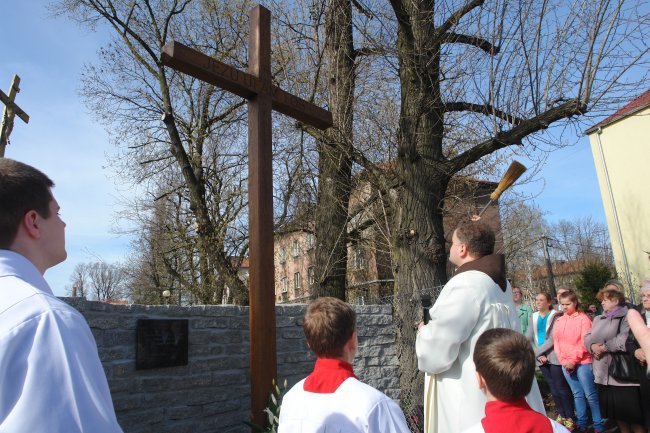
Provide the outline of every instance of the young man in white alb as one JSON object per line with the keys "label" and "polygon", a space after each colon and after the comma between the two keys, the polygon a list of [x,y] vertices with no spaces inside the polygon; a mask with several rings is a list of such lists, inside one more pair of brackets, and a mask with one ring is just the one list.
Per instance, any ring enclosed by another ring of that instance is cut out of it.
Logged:
{"label": "young man in white alb", "polygon": [[65,224],[59,216],[59,207],[50,190],[54,183],[43,173],[28,165],[8,159],[0,159],[0,422],[0,431],[11,433],[48,433],[52,432],[79,433],[121,433],[115,414],[104,371],[100,362],[95,341],[86,321],[80,313],[54,296],[43,276],[46,270],[65,260]]}

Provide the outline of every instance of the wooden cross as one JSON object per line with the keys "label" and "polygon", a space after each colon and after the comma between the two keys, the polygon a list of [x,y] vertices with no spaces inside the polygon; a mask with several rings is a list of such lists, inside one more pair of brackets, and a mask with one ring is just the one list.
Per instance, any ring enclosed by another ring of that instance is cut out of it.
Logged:
{"label": "wooden cross", "polygon": [[248,72],[243,72],[177,42],[172,42],[164,46],[161,56],[162,62],[169,67],[236,94],[248,100],[249,203],[250,269],[249,284],[250,320],[251,418],[257,425],[266,425],[266,416],[264,412],[277,370],[275,322],[273,206],[272,167],[272,110],[276,110],[304,123],[323,130],[332,126],[332,114],[327,111],[280,89],[271,83],[271,48],[270,11],[258,4],[249,14],[249,31]]}
{"label": "wooden cross", "polygon": [[14,102],[16,95],[20,90],[19,88],[20,78],[18,75],[14,75],[8,96],[0,89],[0,100],[4,103],[5,107],[3,111],[2,120],[0,128],[0,158],[4,157],[6,145],[9,143],[9,137],[13,128],[14,118],[15,114],[27,124],[29,121],[29,116]]}

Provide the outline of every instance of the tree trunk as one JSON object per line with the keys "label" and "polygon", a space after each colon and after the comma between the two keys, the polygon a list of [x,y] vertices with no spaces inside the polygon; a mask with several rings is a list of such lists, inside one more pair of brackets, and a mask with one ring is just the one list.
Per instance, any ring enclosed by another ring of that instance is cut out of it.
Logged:
{"label": "tree trunk", "polygon": [[431,14],[433,7],[432,2],[414,3],[405,1],[399,4],[393,3],[399,23],[397,48],[400,68],[401,104],[398,137],[398,155],[396,163],[396,187],[391,193],[394,211],[392,251],[395,268],[395,289],[396,293],[395,318],[398,357],[400,365],[400,382],[402,406],[410,421],[417,418],[422,400],[423,380],[418,370],[415,352],[415,324],[422,319],[420,296],[422,290],[434,288],[446,282],[446,264],[445,235],[443,229],[443,213],[444,197],[451,175],[442,151],[443,129],[443,113],[441,101],[439,75],[440,43],[434,39],[435,31]]}
{"label": "tree trunk", "polygon": [[325,132],[324,139],[319,141],[319,162],[318,203],[315,216],[316,252],[316,272],[317,280],[313,296],[331,296],[345,300],[347,260],[347,230],[352,160],[351,156],[354,89],[354,51],[352,35],[352,8],[350,0],[330,0],[326,16],[326,43],[325,52],[329,68],[328,72],[330,97],[329,103],[333,118],[334,126]]}

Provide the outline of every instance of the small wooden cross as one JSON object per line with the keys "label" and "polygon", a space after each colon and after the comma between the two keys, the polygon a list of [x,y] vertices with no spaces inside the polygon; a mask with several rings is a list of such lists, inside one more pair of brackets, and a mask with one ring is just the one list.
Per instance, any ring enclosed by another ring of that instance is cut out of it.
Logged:
{"label": "small wooden cross", "polygon": [[266,425],[266,416],[264,412],[272,387],[272,380],[276,379],[277,367],[275,321],[274,264],[273,201],[272,170],[272,109],[322,130],[332,126],[332,114],[327,111],[280,89],[271,83],[271,47],[270,10],[258,5],[249,13],[249,30],[248,73],[241,71],[177,42],[172,42],[164,46],[161,56],[163,64],[248,99],[249,204],[250,268],[249,286],[250,320],[251,418],[257,425]]}
{"label": "small wooden cross", "polygon": [[0,100],[5,106],[3,111],[2,120],[0,128],[0,158],[4,157],[6,145],[9,143],[9,137],[13,128],[14,116],[16,115],[26,123],[29,123],[29,116],[14,102],[16,95],[20,90],[19,88],[20,78],[18,75],[14,75],[8,96],[0,89]]}

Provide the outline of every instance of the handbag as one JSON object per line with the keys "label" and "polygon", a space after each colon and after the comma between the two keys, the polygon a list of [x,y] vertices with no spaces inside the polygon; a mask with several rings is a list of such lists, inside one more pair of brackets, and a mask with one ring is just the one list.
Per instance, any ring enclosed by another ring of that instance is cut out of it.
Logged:
{"label": "handbag", "polygon": [[[627,382],[640,383],[639,376],[638,363],[635,358],[625,351],[619,351],[615,352],[610,352],[610,361],[608,369],[609,376],[620,382]],[[621,318],[619,322],[616,335],[620,334],[620,328],[623,318]]]}
{"label": "handbag", "polygon": [[609,376],[620,382],[628,382],[639,383],[639,373],[637,368],[638,362],[626,352],[620,351],[610,353]]}

